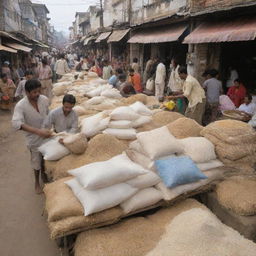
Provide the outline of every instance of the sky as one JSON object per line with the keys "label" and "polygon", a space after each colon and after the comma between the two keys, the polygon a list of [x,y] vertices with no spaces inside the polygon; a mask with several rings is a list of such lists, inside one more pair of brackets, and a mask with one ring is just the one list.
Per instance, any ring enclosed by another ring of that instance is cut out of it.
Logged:
{"label": "sky", "polygon": [[68,27],[70,27],[75,19],[75,13],[78,12],[86,12],[89,6],[92,5],[99,3],[99,0],[32,0],[32,2],[37,3],[42,3],[46,5],[49,11],[48,17],[51,18],[50,23],[54,26],[57,31],[63,31],[67,33],[68,33]]}

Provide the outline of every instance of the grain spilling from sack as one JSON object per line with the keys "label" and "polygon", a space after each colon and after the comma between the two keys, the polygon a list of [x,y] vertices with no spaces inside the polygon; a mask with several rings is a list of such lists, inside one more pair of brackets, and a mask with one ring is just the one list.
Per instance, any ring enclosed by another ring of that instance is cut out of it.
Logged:
{"label": "grain spilling from sack", "polygon": [[45,208],[47,212],[48,216],[48,221],[55,221],[68,217],[75,216],[79,216],[83,215],[83,207],[74,195],[70,188],[65,184],[63,183],[66,181],[72,178],[68,177],[45,185],[44,189],[45,197],[46,197]]}
{"label": "grain spilling from sack", "polygon": [[80,154],[84,153],[87,147],[87,140],[85,135],[81,133],[77,133],[79,134],[71,134],[66,136],[63,140],[64,146],[68,148],[73,154]]}
{"label": "grain spilling from sack", "polygon": [[201,130],[202,132],[203,126],[199,125],[197,122],[192,119],[184,117],[182,117],[166,125],[169,130],[175,137],[180,139],[190,137],[197,137],[201,136],[200,134]]}
{"label": "grain spilling from sack", "polygon": [[145,256],[169,256],[173,255],[178,256],[217,256],[233,255],[240,256],[255,256],[256,244],[240,235],[238,232],[225,225],[212,213],[205,209],[195,208],[184,212],[175,217],[172,221],[166,228],[165,233],[154,249]]}
{"label": "grain spilling from sack", "polygon": [[120,100],[126,105],[130,105],[138,101],[143,102],[141,103],[146,104],[147,100],[147,96],[143,94],[135,94],[137,95],[133,95],[127,98],[124,98]]}
{"label": "grain spilling from sack", "polygon": [[153,249],[164,233],[166,225],[168,225],[175,216],[184,211],[197,207],[205,209],[205,206],[192,199],[188,199],[169,208],[159,210],[155,214],[144,217],[140,217],[127,219],[115,225],[92,230],[79,234],[76,241],[75,248],[75,256],[86,256],[84,255],[97,256],[99,255],[104,256],[116,255],[125,256],[141,256],[146,255],[146,253]]}
{"label": "grain spilling from sack", "polygon": [[221,205],[239,215],[256,215],[256,178],[239,176],[236,176],[224,181],[217,185],[216,191],[218,199]]}
{"label": "grain spilling from sack", "polygon": [[48,179],[52,179],[52,176],[54,172],[57,165],[58,161],[48,161],[46,160],[44,161],[45,171],[47,175]]}
{"label": "grain spilling from sack", "polygon": [[66,172],[69,170],[80,167],[86,164],[101,161],[105,161],[119,154],[120,154],[129,147],[121,141],[115,138],[114,136],[105,134],[99,134],[93,138],[89,141],[88,146],[86,150],[83,154],[79,155],[72,154],[68,156],[63,158],[57,163],[55,172],[53,174],[53,179],[56,180],[70,175]]}
{"label": "grain spilling from sack", "polygon": [[84,230],[86,230],[94,228],[98,226],[110,225],[119,221],[123,213],[121,208],[119,207],[113,207],[115,208],[108,209],[104,211],[87,216],[78,216],[68,217],[58,221],[52,222],[51,221],[48,225],[50,230],[51,239],[56,239],[56,238],[65,236],[66,234],[73,233],[78,233]]}
{"label": "grain spilling from sack", "polygon": [[184,117],[183,115],[177,112],[161,111],[154,114],[153,114],[152,118],[154,123],[159,127],[163,126],[175,121],[176,120],[182,117]]}

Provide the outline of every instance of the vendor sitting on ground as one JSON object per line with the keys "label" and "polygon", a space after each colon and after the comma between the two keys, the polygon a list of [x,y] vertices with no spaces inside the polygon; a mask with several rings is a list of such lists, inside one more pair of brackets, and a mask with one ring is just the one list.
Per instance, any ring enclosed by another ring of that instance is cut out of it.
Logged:
{"label": "vendor sitting on ground", "polygon": [[1,75],[0,84],[0,108],[5,109],[11,109],[12,104],[13,102],[14,94],[16,87],[12,80],[7,77],[7,74],[3,74]]}
{"label": "vendor sitting on ground", "polygon": [[227,94],[229,97],[233,102],[237,108],[242,104],[244,103],[244,99],[246,95],[246,89],[243,84],[241,80],[240,79],[236,79],[234,82],[234,86],[230,87],[227,93]]}
{"label": "vendor sitting on ground", "polygon": [[244,99],[244,102],[246,103],[241,104],[239,108],[236,110],[244,116],[243,121],[247,121],[251,120],[251,119],[256,112],[256,104],[254,103],[252,103],[252,96],[248,94],[247,94]]}
{"label": "vendor sitting on ground", "polygon": [[132,95],[136,94],[136,92],[134,88],[130,82],[126,81],[126,75],[124,74],[122,74],[118,76],[118,81],[119,79],[118,85],[118,89],[119,89],[122,96],[124,97],[128,97]]}
{"label": "vendor sitting on ground", "polygon": [[[43,124],[43,128],[51,129],[53,128],[56,133],[64,132],[71,133],[76,133],[78,129],[78,117],[73,108],[74,107],[76,103],[76,99],[73,95],[69,94],[66,94],[63,98],[63,106],[55,109],[51,111],[45,120]],[[62,140],[59,141],[62,142]]]}
{"label": "vendor sitting on ground", "polygon": [[136,93],[140,93],[143,92],[142,84],[141,83],[141,78],[140,74],[134,71],[134,69],[130,68],[129,71],[129,75],[128,80],[132,85],[136,92]]}

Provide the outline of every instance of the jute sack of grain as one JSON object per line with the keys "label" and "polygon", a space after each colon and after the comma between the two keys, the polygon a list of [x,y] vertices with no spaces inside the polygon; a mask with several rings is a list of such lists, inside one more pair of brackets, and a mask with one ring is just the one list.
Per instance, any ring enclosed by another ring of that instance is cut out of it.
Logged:
{"label": "jute sack of grain", "polygon": [[190,137],[197,137],[201,136],[200,134],[201,130],[202,132],[203,126],[199,125],[197,122],[192,119],[184,117],[180,118],[178,118],[178,119],[166,125],[169,130],[175,137],[180,139]]}
{"label": "jute sack of grain", "polygon": [[146,104],[148,106],[160,105],[159,101],[157,100],[155,96],[147,96],[146,101],[145,105]]}
{"label": "jute sack of grain", "polygon": [[152,118],[154,123],[159,127],[163,126],[175,121],[176,120],[182,117],[184,117],[183,115],[177,112],[161,111],[154,114],[153,114]]}
{"label": "jute sack of grain", "polygon": [[94,256],[118,256],[144,256],[148,251],[152,250],[165,232],[165,228],[172,220],[177,215],[182,212],[196,207],[206,209],[206,207],[193,199],[187,199],[180,203],[168,208],[162,209],[151,215],[144,217],[139,217],[126,219],[119,223],[112,226],[107,226],[99,229],[89,230],[78,235],[75,245],[75,256],[83,256],[87,255]]}
{"label": "jute sack of grain", "polygon": [[240,235],[238,232],[222,223],[213,213],[205,209],[195,208],[190,210],[183,212],[175,217],[170,224],[167,225],[164,234],[153,250],[146,254],[146,256],[168,256],[172,255],[179,256],[183,256],[187,255],[192,256],[216,256],[214,255],[223,256],[227,255],[246,256],[251,256],[255,255],[256,248],[256,244]]}
{"label": "jute sack of grain", "polygon": [[209,134],[217,138],[223,142],[229,143],[230,144],[251,143],[256,143],[256,131],[254,131],[252,127],[248,124],[240,121],[232,120],[221,120],[212,123],[202,129],[204,130],[201,131],[201,135],[206,137],[208,133]]}
{"label": "jute sack of grain", "polygon": [[79,117],[80,116],[81,116],[85,114],[85,110],[82,106],[78,106],[78,105],[73,108],[73,109]]}
{"label": "jute sack of grain", "polygon": [[138,101],[143,102],[141,103],[146,104],[147,98],[147,96],[143,94],[137,94],[133,95],[127,98],[123,98],[121,101],[126,105],[130,105]]}
{"label": "jute sack of grain", "polygon": [[65,137],[63,140],[64,146],[70,150],[73,154],[80,154],[84,153],[87,147],[87,140],[85,135],[81,133],[77,133],[79,134],[70,134],[66,136]]}
{"label": "jute sack of grain", "polygon": [[74,195],[70,188],[64,183],[64,182],[69,180],[73,178],[69,177],[68,178],[64,178],[54,182],[45,185],[44,189],[45,197],[45,208],[47,212],[48,216],[48,221],[50,222],[59,220],[63,219],[67,217],[75,216],[79,216],[83,215],[83,207]]}
{"label": "jute sack of grain", "polygon": [[218,200],[225,208],[229,209],[239,215],[256,215],[256,178],[248,176],[249,177],[238,176],[234,176],[224,181],[217,185],[216,191]]}
{"label": "jute sack of grain", "polygon": [[104,134],[99,134],[93,138],[89,141],[88,146],[86,150],[83,154],[79,155],[71,154],[57,162],[56,168],[53,174],[53,179],[56,180],[63,177],[70,176],[67,172],[69,170],[80,167],[86,164],[101,161],[105,161],[119,154],[120,154],[128,148],[128,145],[124,144],[124,143],[113,136]]}
{"label": "jute sack of grain", "polygon": [[97,213],[87,216],[77,216],[69,217],[53,222],[49,222],[48,225],[49,226],[51,239],[55,239],[59,237],[65,236],[67,234],[74,233],[78,233],[82,231],[80,230],[85,230],[94,228],[98,226],[110,225],[119,221],[123,213],[122,209],[119,206]]}
{"label": "jute sack of grain", "polygon": [[57,162],[59,161],[49,161],[45,160],[44,162],[45,170],[46,173],[48,178],[49,179],[51,180],[53,176],[54,171],[57,165]]}

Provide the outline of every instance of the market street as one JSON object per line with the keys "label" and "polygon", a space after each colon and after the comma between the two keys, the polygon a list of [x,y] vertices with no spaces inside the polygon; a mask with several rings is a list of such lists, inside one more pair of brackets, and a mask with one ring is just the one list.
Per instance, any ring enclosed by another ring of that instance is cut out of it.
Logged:
{"label": "market street", "polygon": [[7,256],[40,256],[44,255],[51,256],[57,256],[61,254],[55,242],[50,240],[49,233],[46,223],[46,217],[42,215],[44,207],[44,195],[35,195],[33,185],[33,173],[30,166],[29,154],[25,146],[25,140],[22,132],[14,132],[11,128],[11,112],[0,111],[0,172],[0,221],[1,225],[0,234],[0,255]]}

